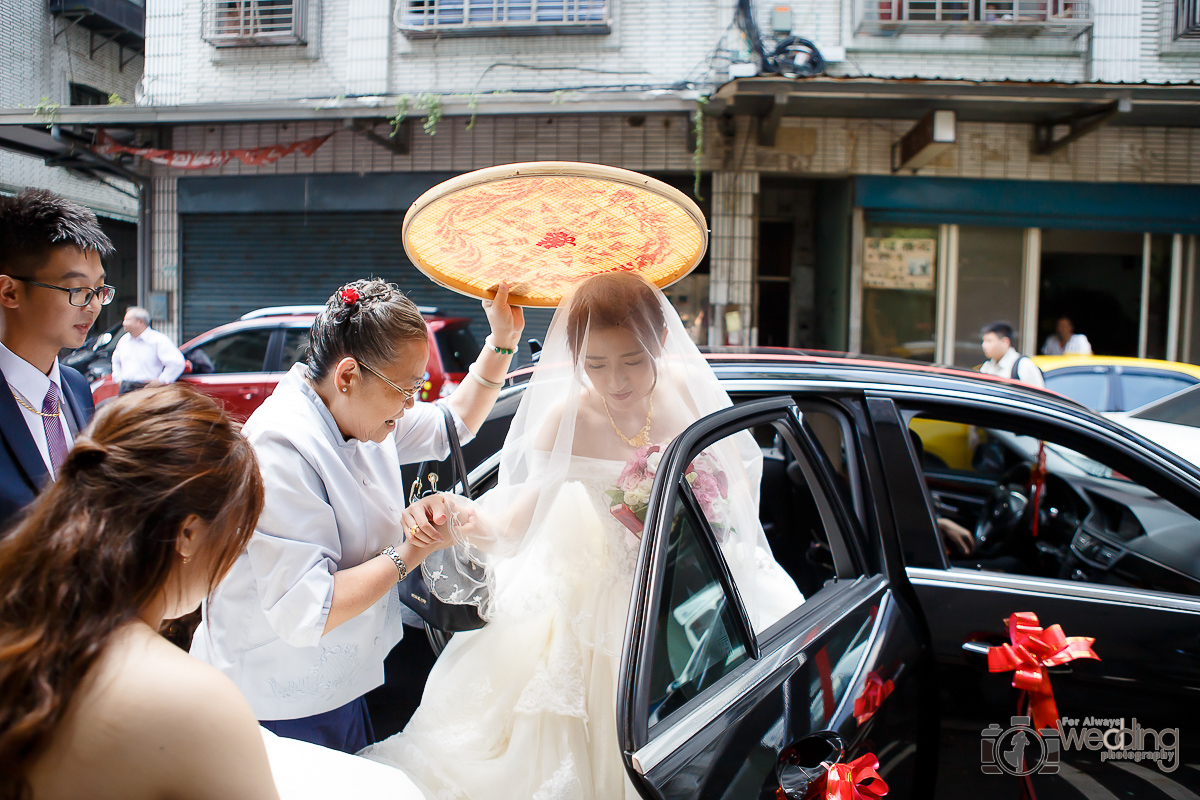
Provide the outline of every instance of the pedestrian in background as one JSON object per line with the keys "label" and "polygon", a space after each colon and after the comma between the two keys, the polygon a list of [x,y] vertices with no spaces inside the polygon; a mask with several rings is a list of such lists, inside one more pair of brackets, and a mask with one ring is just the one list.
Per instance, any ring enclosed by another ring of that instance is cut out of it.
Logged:
{"label": "pedestrian in background", "polygon": [[1071,318],[1066,315],[1060,315],[1056,322],[1056,331],[1045,340],[1042,350],[1042,355],[1093,355],[1092,348],[1088,339],[1084,334],[1076,333]]}
{"label": "pedestrian in background", "polygon": [[105,271],[100,259],[114,250],[91,211],[45,190],[27,190],[14,197],[0,197],[0,350],[0,528],[5,527],[17,512],[32,501],[41,488],[56,475],[79,431],[89,423],[95,410],[87,381],[78,371],[58,363],[57,352],[82,346],[102,306],[112,301],[116,289],[104,284]]}
{"label": "pedestrian in background", "polygon": [[1003,321],[995,321],[984,327],[982,331],[982,348],[987,361],[980,367],[980,371],[985,374],[1010,378],[1041,388],[1046,387],[1043,374],[1030,358],[1021,354],[1014,346],[1015,335],[1011,325]]}
{"label": "pedestrian in background", "polygon": [[119,384],[121,395],[142,388],[151,388],[174,383],[183,372],[185,364],[184,356],[167,336],[150,327],[150,315],[145,308],[134,306],[128,309],[123,320],[123,327],[126,332],[117,343],[112,356],[112,379]]}

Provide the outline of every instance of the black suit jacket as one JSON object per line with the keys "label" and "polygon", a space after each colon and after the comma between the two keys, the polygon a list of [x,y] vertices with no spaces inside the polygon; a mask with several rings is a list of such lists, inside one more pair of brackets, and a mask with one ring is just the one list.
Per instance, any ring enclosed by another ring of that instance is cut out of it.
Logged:
{"label": "black suit jacket", "polygon": [[[0,370],[0,486],[0,531],[6,530],[18,512],[32,501],[48,479],[47,468],[26,423],[22,412],[3,375]],[[90,422],[94,413],[94,404],[86,379],[77,370],[60,364],[63,396],[81,430]]]}

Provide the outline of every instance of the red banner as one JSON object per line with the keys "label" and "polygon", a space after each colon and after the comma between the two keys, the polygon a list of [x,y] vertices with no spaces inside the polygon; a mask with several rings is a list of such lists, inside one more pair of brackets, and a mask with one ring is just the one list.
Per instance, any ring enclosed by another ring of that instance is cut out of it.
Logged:
{"label": "red banner", "polygon": [[97,145],[93,148],[97,153],[110,154],[125,153],[141,157],[152,162],[174,168],[192,170],[222,166],[235,158],[246,165],[257,165],[268,164],[297,151],[309,157],[331,137],[333,133],[285,145],[276,145],[252,148],[212,151],[185,151],[132,147],[121,144],[113,139],[102,130],[97,131]]}

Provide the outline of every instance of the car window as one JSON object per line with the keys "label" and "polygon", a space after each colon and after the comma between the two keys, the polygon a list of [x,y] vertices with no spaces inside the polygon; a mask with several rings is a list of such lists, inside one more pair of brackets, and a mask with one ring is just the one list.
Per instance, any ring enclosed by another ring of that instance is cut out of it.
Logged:
{"label": "car window", "polygon": [[263,372],[267,349],[272,332],[270,328],[240,331],[215,338],[199,346],[190,349],[184,356],[193,362],[193,374],[203,374],[207,373],[220,374],[254,372]]}
{"label": "car window", "polygon": [[[1138,465],[1103,440],[1066,430],[1050,435],[1016,419],[960,409],[947,416],[934,412],[916,412],[909,423],[913,446],[935,509],[942,544],[951,566],[1200,595],[1200,518],[1163,496],[1164,491],[1179,499],[1179,490],[1143,463],[1136,475],[1130,467]],[[965,449],[971,455],[965,464],[958,454]],[[947,431],[957,431],[960,441],[951,441]],[[942,431],[941,438],[925,436],[932,430]]]}
{"label": "car window", "polygon": [[1182,375],[1163,372],[1133,371],[1125,370],[1119,376],[1123,399],[1121,411],[1126,411],[1138,408],[1196,383],[1192,378]]}
{"label": "car window", "polygon": [[1098,371],[1055,370],[1045,373],[1045,380],[1047,388],[1071,398],[1090,408],[1102,411],[1110,410],[1109,377],[1106,370]]}
{"label": "car window", "polygon": [[681,498],[676,505],[670,536],[660,612],[656,627],[650,686],[650,726],[654,725],[731,671],[749,656],[744,630],[736,618],[736,611],[719,580],[716,556],[701,541],[703,529],[696,515]]}
{"label": "car window", "polygon": [[279,368],[280,371],[289,371],[292,366],[305,358],[309,342],[309,328],[285,328]]}
{"label": "car window", "polygon": [[1135,418],[1200,428],[1200,387],[1194,387],[1185,392],[1166,398],[1130,415]]}
{"label": "car window", "polygon": [[[772,637],[777,625],[836,579],[858,576],[846,539],[845,517],[837,515],[830,487],[822,485],[813,462],[814,453],[801,446],[798,429],[783,422],[753,426],[712,443],[689,461],[674,505],[651,662],[650,725],[657,723],[747,660],[746,623],[760,642]],[[728,594],[720,576],[727,573],[737,590],[736,597]]]}
{"label": "car window", "polygon": [[470,365],[476,360],[480,352],[480,346],[467,325],[454,325],[440,329],[435,335],[442,363],[443,371],[451,373],[465,373]]}

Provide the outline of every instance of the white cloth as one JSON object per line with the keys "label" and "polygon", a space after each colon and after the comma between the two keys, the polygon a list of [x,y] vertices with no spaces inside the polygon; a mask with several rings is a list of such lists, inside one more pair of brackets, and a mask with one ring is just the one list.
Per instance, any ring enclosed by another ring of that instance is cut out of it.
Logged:
{"label": "white cloth", "polygon": [[424,800],[423,794],[404,773],[390,767],[307,742],[281,737],[260,727],[277,791],[281,800],[330,800],[334,798],[387,798],[391,800]]}
{"label": "white cloth", "polygon": [[1089,341],[1084,334],[1076,333],[1070,337],[1065,345],[1061,344],[1057,335],[1052,334],[1045,340],[1042,350],[1042,354],[1047,355],[1092,355],[1093,351]]}
{"label": "white cloth", "polygon": [[[65,396],[57,357],[48,376],[0,343],[0,369],[11,390],[17,392],[24,401],[40,412],[52,382],[58,386],[61,413],[58,418],[63,430],[68,449],[73,445],[73,435],[66,416],[72,412]],[[53,479],[54,473],[50,457],[43,418],[28,409],[18,400],[23,417],[49,473]]]}
{"label": "white cloth", "polygon": [[146,382],[157,380],[164,384],[175,382],[184,371],[185,360],[181,352],[165,334],[148,327],[138,337],[128,332],[121,337],[114,349],[112,357],[112,376],[114,381]]}
{"label": "white cloth", "polygon": [[[1011,347],[998,361],[988,359],[980,368],[981,373],[1008,378],[1012,377],[1013,366],[1022,356],[1015,348]],[[1044,378],[1039,368],[1029,359],[1025,358],[1021,362],[1018,368],[1017,380],[1041,388],[1045,387]]]}
{"label": "white cloth", "polygon": [[[296,364],[270,397],[251,416],[242,430],[256,450],[264,482],[266,506],[247,549],[204,605],[203,621],[193,639],[191,653],[222,670],[241,688],[259,720],[293,719],[330,711],[355,699],[383,683],[383,658],[403,635],[400,603],[395,591],[389,592],[366,611],[322,636],[330,607],[336,570],[359,565],[402,537],[398,519],[405,506],[400,464],[447,457],[449,450],[443,413],[433,405],[419,402],[398,421],[395,431],[380,443],[344,440],[331,413],[304,378],[305,364]],[[459,438],[465,443],[473,436],[457,416]]]}

